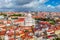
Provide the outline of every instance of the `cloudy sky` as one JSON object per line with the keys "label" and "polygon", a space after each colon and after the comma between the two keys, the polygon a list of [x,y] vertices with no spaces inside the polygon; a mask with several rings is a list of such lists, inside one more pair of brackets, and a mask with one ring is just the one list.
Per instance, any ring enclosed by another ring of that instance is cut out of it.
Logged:
{"label": "cloudy sky", "polygon": [[60,12],[60,0],[0,0],[0,12],[6,12],[4,11],[8,12],[9,11],[14,12],[12,11],[21,12],[25,12],[34,11],[39,12],[37,11],[42,11],[55,12]]}

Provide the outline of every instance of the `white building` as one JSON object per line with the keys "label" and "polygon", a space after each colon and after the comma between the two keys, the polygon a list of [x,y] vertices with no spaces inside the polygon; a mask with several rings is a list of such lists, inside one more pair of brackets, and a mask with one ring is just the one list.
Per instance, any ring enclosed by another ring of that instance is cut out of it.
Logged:
{"label": "white building", "polygon": [[9,39],[8,35],[5,35],[4,38],[4,40],[9,40]]}
{"label": "white building", "polygon": [[35,20],[33,19],[31,14],[30,13],[25,16],[27,17],[20,17],[17,21],[16,19],[14,23],[16,24],[19,24],[21,26],[33,26],[34,25],[35,27]]}
{"label": "white building", "polygon": [[31,14],[29,13],[25,19],[24,22],[24,26],[31,26],[35,25],[35,20],[33,19]]}
{"label": "white building", "polygon": [[0,15],[0,19],[3,19],[5,17],[2,15]]}

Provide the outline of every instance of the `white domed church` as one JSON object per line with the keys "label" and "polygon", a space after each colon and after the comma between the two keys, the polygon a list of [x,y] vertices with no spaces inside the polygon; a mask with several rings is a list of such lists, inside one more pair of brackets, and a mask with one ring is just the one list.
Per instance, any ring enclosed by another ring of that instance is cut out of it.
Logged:
{"label": "white domed church", "polygon": [[24,22],[24,26],[31,26],[35,25],[35,20],[33,19],[31,14],[29,13],[25,19]]}
{"label": "white domed church", "polygon": [[19,24],[21,26],[35,26],[35,20],[33,19],[31,14],[29,13],[25,16],[27,17],[22,17],[15,21],[15,24]]}

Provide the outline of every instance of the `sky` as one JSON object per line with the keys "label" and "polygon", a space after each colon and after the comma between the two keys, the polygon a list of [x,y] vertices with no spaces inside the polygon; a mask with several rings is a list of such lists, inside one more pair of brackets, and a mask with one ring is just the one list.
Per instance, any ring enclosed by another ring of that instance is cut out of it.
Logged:
{"label": "sky", "polygon": [[28,12],[32,11],[37,12],[41,11],[52,12],[60,12],[60,0],[0,0],[0,12]]}

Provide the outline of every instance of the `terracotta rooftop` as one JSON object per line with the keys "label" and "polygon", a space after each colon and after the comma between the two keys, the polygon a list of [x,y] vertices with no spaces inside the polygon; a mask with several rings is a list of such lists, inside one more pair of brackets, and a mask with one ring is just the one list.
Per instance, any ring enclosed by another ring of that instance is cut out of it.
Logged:
{"label": "terracotta rooftop", "polygon": [[25,18],[21,18],[14,21],[15,22],[23,22]]}

